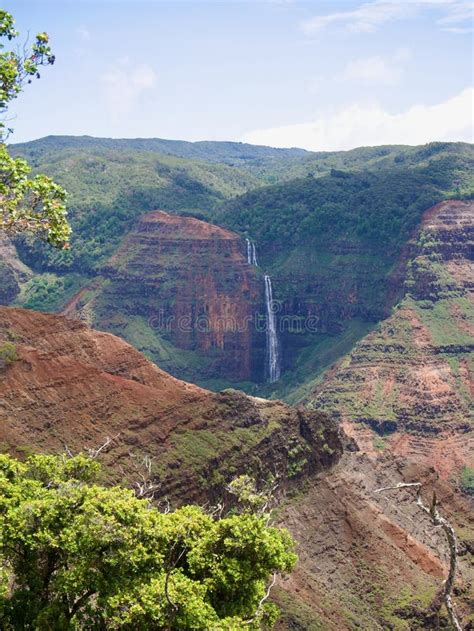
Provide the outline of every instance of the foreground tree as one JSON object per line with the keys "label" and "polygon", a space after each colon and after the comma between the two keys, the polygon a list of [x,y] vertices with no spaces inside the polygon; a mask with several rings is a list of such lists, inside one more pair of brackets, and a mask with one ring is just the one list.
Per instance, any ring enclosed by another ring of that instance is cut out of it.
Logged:
{"label": "foreground tree", "polygon": [[220,518],[207,514],[198,506],[188,506],[169,513],[161,513],[146,499],[138,499],[132,491],[118,487],[105,488],[94,483],[101,468],[96,461],[84,455],[71,457],[34,455],[22,463],[7,455],[0,456],[0,628],[6,631],[16,629],[58,630],[72,629],[181,630],[233,630],[270,628],[276,619],[276,608],[267,602],[269,577],[274,573],[290,571],[296,560],[292,540],[287,531],[268,526],[266,514],[257,515],[249,511]]}
{"label": "foreground tree", "polygon": [[13,50],[6,50],[5,43],[16,39],[19,35],[15,29],[12,15],[0,8],[0,229],[12,235],[19,233],[33,233],[40,236],[56,247],[67,247],[71,230],[67,221],[65,202],[67,193],[47,176],[39,175],[30,179],[28,176],[31,170],[25,160],[10,156],[5,143],[11,130],[5,125],[9,103],[18,96],[25,84],[40,76],[39,67],[54,64],[54,59],[48,41],[48,34],[38,33],[30,50],[24,50],[20,53]]}

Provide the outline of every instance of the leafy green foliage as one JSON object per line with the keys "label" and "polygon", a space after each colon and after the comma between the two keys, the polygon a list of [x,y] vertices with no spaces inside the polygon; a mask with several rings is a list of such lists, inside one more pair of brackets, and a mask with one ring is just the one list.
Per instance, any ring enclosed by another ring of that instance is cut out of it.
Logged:
{"label": "leafy green foliage", "polygon": [[[11,157],[5,145],[6,135],[13,130],[5,130],[5,124],[0,121],[0,229],[10,234],[31,233],[42,236],[52,245],[63,246],[68,242],[70,228],[67,222],[65,204],[66,192],[48,177],[39,175],[32,179],[28,178],[30,168],[25,160]],[[48,43],[49,39],[47,33],[39,33],[36,37],[31,49],[22,55],[12,51],[6,51],[1,38],[12,40],[19,36],[14,27],[14,21],[12,16],[4,10],[0,10],[0,116],[5,116],[10,101],[18,96],[26,81],[30,83],[33,76],[39,78],[39,67],[54,63],[54,58]]]}
{"label": "leafy green foliage", "polygon": [[291,570],[296,559],[291,538],[286,531],[266,526],[266,515],[259,516],[250,512],[219,518],[207,514],[198,506],[188,506],[163,515],[148,500],[136,498],[132,491],[119,487],[105,488],[94,483],[100,468],[96,461],[82,455],[73,457],[33,455],[24,464],[4,454],[0,458],[0,627],[6,630],[31,628],[56,631],[68,629],[147,629],[205,630],[260,629],[262,624],[271,626],[277,616],[274,606],[264,603],[268,578],[271,573]]}
{"label": "leafy green foliage", "polygon": [[0,229],[10,234],[16,234],[24,232],[42,236],[52,245],[63,246],[68,241],[71,230],[67,222],[65,205],[66,195],[65,191],[50,178],[44,175],[38,175],[32,179],[27,178],[31,169],[25,161],[19,158],[15,159],[10,156],[5,145],[0,144]]}
{"label": "leafy green foliage", "polygon": [[65,304],[80,288],[85,283],[87,279],[77,274],[66,274],[61,276],[49,273],[46,273],[35,276],[22,285],[20,295],[17,296],[14,304],[26,308],[42,311],[52,312],[60,310]]}
{"label": "leafy green foliage", "polygon": [[228,227],[251,235],[262,249],[288,249],[307,243],[329,249],[334,242],[360,243],[371,250],[393,253],[398,251],[418,222],[423,211],[435,203],[456,194],[458,180],[463,181],[465,195],[472,195],[474,191],[472,172],[474,152],[470,145],[439,147],[434,142],[433,153],[426,155],[429,145],[420,150],[416,159],[370,170],[353,169],[344,171],[332,169],[329,173],[317,178],[305,177],[274,186],[261,188],[228,202],[218,209],[215,218]]}

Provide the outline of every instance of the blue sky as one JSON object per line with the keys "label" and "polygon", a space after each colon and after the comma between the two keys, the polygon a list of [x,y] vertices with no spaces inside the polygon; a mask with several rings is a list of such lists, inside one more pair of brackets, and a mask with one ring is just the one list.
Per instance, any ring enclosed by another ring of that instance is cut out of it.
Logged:
{"label": "blue sky", "polygon": [[316,150],[348,149],[355,146],[394,143],[416,144],[433,140],[472,140],[473,71],[472,28],[472,3],[459,0],[352,1],[302,2],[289,0],[221,2],[77,0],[4,0],[3,7],[13,13],[22,36],[44,30],[48,31],[58,62],[43,72],[41,79],[28,87],[11,108],[15,132],[10,141],[18,142],[53,134],[83,134],[112,137],[156,137],[192,140],[238,140],[278,146],[301,146]]}

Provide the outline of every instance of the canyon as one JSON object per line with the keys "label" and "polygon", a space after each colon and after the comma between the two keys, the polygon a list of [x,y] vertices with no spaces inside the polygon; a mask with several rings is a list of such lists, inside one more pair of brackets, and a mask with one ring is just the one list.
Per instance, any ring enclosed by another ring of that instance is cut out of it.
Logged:
{"label": "canyon", "polygon": [[0,368],[0,442],[3,449],[20,455],[26,450],[60,452],[67,448],[73,452],[100,446],[109,436],[114,445],[105,455],[106,470],[111,472],[108,481],[124,481],[136,475],[134,462],[147,454],[156,464],[156,477],[160,482],[162,494],[179,503],[215,499],[222,490],[223,481],[244,471],[260,479],[275,475],[283,489],[304,475],[326,468],[340,457],[342,449],[337,429],[324,414],[296,410],[281,402],[254,398],[233,390],[214,393],[174,378],[150,362],[131,346],[113,335],[92,330],[82,322],[32,311],[0,307],[0,351],[6,344],[15,346],[15,359]]}
{"label": "canyon", "polygon": [[17,356],[0,370],[1,448],[21,456],[31,451],[72,452],[98,448],[109,436],[111,443],[100,457],[105,467],[105,481],[134,485],[144,456],[151,458],[153,480],[160,486],[159,497],[178,505],[184,502],[219,502],[226,482],[243,471],[261,480],[276,478],[279,486],[276,520],[290,529],[298,542],[299,565],[291,577],[280,579],[273,595],[283,612],[279,629],[355,629],[357,625],[376,630],[395,623],[398,629],[428,629],[429,603],[447,569],[443,539],[419,513],[408,491],[398,498],[374,495],[375,488],[400,481],[422,480],[427,494],[436,488],[444,512],[456,526],[462,555],[456,602],[462,614],[467,616],[470,578],[467,551],[472,549],[471,500],[457,491],[452,478],[470,455],[466,435],[457,433],[420,442],[413,433],[401,432],[385,451],[373,447],[374,432],[368,425],[344,421],[341,435],[337,425],[320,411],[292,408],[281,402],[254,398],[233,390],[213,393],[171,377],[120,338],[90,329],[83,321],[4,307],[0,308],[0,344],[14,344]]}
{"label": "canyon", "polygon": [[[473,301],[474,203],[452,200],[435,205],[424,213],[420,226],[409,243],[400,264],[405,271],[405,295],[390,315],[315,383],[303,407],[325,411],[339,424],[351,445],[333,471],[321,479],[296,501],[287,505],[283,521],[301,533],[305,553],[290,584],[295,611],[305,612],[301,628],[352,629],[356,621],[369,628],[423,629],[436,628],[436,621],[429,616],[429,606],[441,577],[446,575],[446,543],[417,508],[413,492],[395,490],[380,498],[373,490],[403,482],[422,482],[426,495],[436,491],[444,514],[456,528],[462,553],[458,595],[465,615],[472,609],[473,575],[469,558],[472,551],[473,513],[472,489],[463,482],[465,473],[472,470],[474,449],[472,396],[473,390],[472,356],[474,333]],[[318,593],[323,601],[332,600],[345,614],[345,622],[327,619],[318,602],[309,595]],[[383,613],[379,626],[371,619],[374,603]],[[401,568],[400,553],[412,560]],[[366,569],[374,565],[379,569],[377,578]],[[318,531],[317,540],[310,534]]]}
{"label": "canyon", "polygon": [[[107,481],[133,485],[142,458],[150,456],[161,496],[173,502],[219,503],[228,480],[245,471],[261,482],[278,477],[278,505],[273,519],[290,529],[298,543],[299,564],[292,576],[279,578],[272,595],[283,611],[277,629],[305,631],[401,630],[434,629],[438,623],[431,604],[447,570],[446,542],[417,507],[411,490],[375,494],[375,489],[403,482],[421,481],[425,500],[436,490],[442,512],[455,527],[459,549],[459,568],[454,599],[464,625],[472,625],[473,548],[472,441],[473,252],[474,202],[457,199],[451,185],[457,172],[469,183],[464,156],[472,150],[445,143],[419,148],[360,150],[371,166],[365,171],[348,155],[272,157],[270,162],[238,162],[256,176],[282,178],[277,185],[263,186],[211,208],[191,208],[154,204],[158,196],[134,192],[126,227],[112,233],[113,217],[120,223],[125,196],[91,212],[85,207],[72,208],[83,248],[95,252],[88,259],[62,252],[53,259],[21,242],[0,247],[4,302],[19,304],[36,281],[75,279],[57,304],[62,316],[0,306],[0,349],[16,350],[0,369],[1,447],[21,457],[31,451],[79,451],[112,441],[102,455]],[[95,218],[113,235],[110,241],[83,228]],[[122,169],[127,160],[116,150],[109,167]],[[198,190],[179,174],[172,185]],[[76,198],[83,193],[84,180],[75,183]],[[74,158],[80,175],[85,156]],[[155,166],[161,178],[164,166],[161,158]],[[298,177],[286,183],[284,169]],[[323,173],[306,175],[310,165]],[[93,159],[107,163],[105,152]]]}

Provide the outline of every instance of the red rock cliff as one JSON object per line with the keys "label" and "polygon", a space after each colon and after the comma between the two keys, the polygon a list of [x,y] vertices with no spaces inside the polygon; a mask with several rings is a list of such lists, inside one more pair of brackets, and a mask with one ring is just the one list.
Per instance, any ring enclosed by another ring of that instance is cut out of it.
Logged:
{"label": "red rock cliff", "polygon": [[84,323],[57,316],[19,309],[0,307],[0,360],[4,346],[15,347],[16,357],[8,363],[0,361],[0,449],[22,454],[24,450],[62,452],[66,445],[75,452],[101,445],[107,436],[114,437],[112,448],[103,456],[110,477],[124,481],[134,475],[134,461],[130,454],[137,456],[147,454],[154,459],[156,477],[160,480],[163,492],[178,502],[212,497],[213,492],[221,493],[223,481],[245,471],[260,476],[277,471],[283,485],[335,462],[342,453],[337,428],[324,415],[308,412],[300,412],[280,402],[253,398],[232,390],[216,394],[171,377],[122,340],[112,335],[91,330]]}
{"label": "red rock cliff", "polygon": [[[137,317],[135,324],[142,330],[147,329],[151,347],[142,349],[161,365],[175,374],[188,378],[217,377],[229,379],[248,380],[263,368],[263,360],[253,350],[256,339],[254,320],[262,295],[262,286],[255,269],[247,264],[244,243],[239,235],[195,218],[171,215],[161,211],[146,214],[101,271],[107,278],[91,304],[92,322],[95,326],[118,333],[139,347],[133,336],[127,335],[127,329],[120,330],[121,324]],[[195,353],[183,360],[184,372],[180,370],[180,352],[173,352],[173,348]]]}

